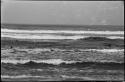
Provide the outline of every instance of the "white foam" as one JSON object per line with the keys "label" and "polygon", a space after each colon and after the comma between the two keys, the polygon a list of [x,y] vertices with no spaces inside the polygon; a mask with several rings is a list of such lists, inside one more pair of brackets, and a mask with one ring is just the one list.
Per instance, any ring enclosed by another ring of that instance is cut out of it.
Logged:
{"label": "white foam", "polygon": [[73,39],[86,38],[88,36],[67,36],[53,35],[40,35],[42,36],[38,35],[22,35],[24,34],[20,35],[7,35],[1,34],[1,37],[6,37],[20,39]]}
{"label": "white foam", "polygon": [[[94,51],[107,52],[123,52],[125,50],[123,49],[79,49],[77,50],[84,51]],[[21,48],[17,49],[17,50],[22,51],[27,51],[25,50],[30,51],[38,51],[36,52],[43,51],[51,51],[51,50],[52,49],[49,48],[42,48],[41,50],[41,48],[27,49],[19,49]],[[56,51],[68,51],[64,49],[53,48],[52,50],[53,50]],[[72,50],[67,50],[69,51],[74,51],[73,48]]]}
{"label": "white foam", "polygon": [[0,61],[2,62],[0,63],[7,63],[18,64],[18,63],[20,64],[24,64],[28,62],[32,61],[36,63],[46,63],[56,65],[58,65],[62,63],[71,64],[71,63],[82,62],[80,61],[65,61],[61,59],[55,59],[41,60],[13,60],[7,59],[9,60],[5,59]]}
{"label": "white foam", "polygon": [[[26,51],[28,53],[36,53],[34,52],[39,53],[47,51],[52,52],[51,50],[56,51],[71,51],[72,52],[76,50],[74,49],[68,49],[70,50],[65,49],[51,48],[37,48],[31,49],[25,48],[27,49],[19,48],[15,48],[14,50],[19,51]],[[94,51],[106,53],[113,52],[117,53],[115,52],[124,52],[124,49],[78,49],[78,51],[91,51],[89,52]],[[13,49],[5,49],[0,51],[4,54],[1,55],[6,54],[8,53],[10,55],[11,52],[13,52]]]}
{"label": "white foam", "polygon": [[[37,76],[25,75],[19,75],[15,76],[5,75],[1,75],[1,78],[5,78],[3,79],[8,78],[14,79],[25,78],[50,78],[52,77],[44,76]],[[61,75],[58,77],[67,78],[81,78],[87,80],[94,80],[94,79],[87,77],[83,77],[73,76]]]}
{"label": "white foam", "polygon": [[47,78],[44,76],[37,76],[25,75],[19,75],[13,76],[5,75],[1,75],[1,78],[16,78],[14,79],[19,78]]}
{"label": "white foam", "polygon": [[123,52],[125,50],[123,49],[87,49],[83,51],[94,51],[107,53],[112,52]]}
{"label": "white foam", "polygon": [[71,31],[65,30],[18,30],[12,29],[14,30],[10,29],[1,29],[1,32],[5,32],[16,33],[65,33],[78,34],[124,34],[124,31],[77,31],[69,30]]}
{"label": "white foam", "polygon": [[87,80],[95,80],[95,79],[87,77],[75,76],[73,76],[61,75],[61,77],[66,78],[77,78]]}
{"label": "white foam", "polygon": [[29,59],[25,60],[21,60],[11,59],[3,59],[2,58],[1,63],[5,63],[18,64],[24,64],[29,62],[32,61],[35,63],[44,63],[48,64],[59,65],[63,63],[68,64],[74,64],[72,63],[76,64],[74,63],[88,62],[95,62],[108,63],[112,62],[117,63],[123,63],[121,60],[120,62],[113,60],[108,60],[106,59],[102,60],[101,58],[101,61],[99,57],[99,59],[87,58],[85,60],[79,61],[72,60],[68,61],[65,61],[61,59],[55,59],[41,60],[29,60],[31,59],[27,60]]}
{"label": "white foam", "polygon": [[[36,35],[22,34],[1,34],[1,37],[6,37],[20,39],[78,39],[83,38],[92,37],[90,36],[76,35],[72,36],[68,36],[56,35],[46,34],[40,35]],[[113,39],[124,39],[124,37],[116,36],[109,36],[106,38]],[[102,35],[102,37],[103,37],[103,36]],[[106,37],[106,36],[105,35],[105,37]]]}
{"label": "white foam", "polygon": [[124,37],[116,36],[110,36],[106,38],[113,39],[124,39]]}
{"label": "white foam", "polygon": [[[1,29],[1,37],[6,37],[20,39],[78,39],[82,38],[91,37],[89,34],[93,35],[97,34],[98,35],[104,35],[102,36],[112,39],[124,39],[124,37],[117,36],[116,35],[122,35],[124,34],[124,31],[75,31],[69,30],[71,31],[65,30],[19,30],[5,29]],[[65,35],[66,34],[75,34],[73,35]],[[64,35],[60,35],[60,34],[64,34]],[[105,35],[109,35],[108,36],[104,36]],[[113,36],[110,35],[114,35],[116,36]]]}

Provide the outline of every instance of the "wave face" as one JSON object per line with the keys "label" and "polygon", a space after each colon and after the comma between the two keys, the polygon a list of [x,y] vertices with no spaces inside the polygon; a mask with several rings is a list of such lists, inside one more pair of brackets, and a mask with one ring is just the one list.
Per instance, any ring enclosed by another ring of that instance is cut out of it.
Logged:
{"label": "wave face", "polygon": [[124,32],[122,31],[81,31],[65,30],[24,30],[8,29],[1,29],[1,37],[6,37],[20,39],[77,39],[89,37],[94,36],[101,36],[106,37],[112,39],[124,39]]}

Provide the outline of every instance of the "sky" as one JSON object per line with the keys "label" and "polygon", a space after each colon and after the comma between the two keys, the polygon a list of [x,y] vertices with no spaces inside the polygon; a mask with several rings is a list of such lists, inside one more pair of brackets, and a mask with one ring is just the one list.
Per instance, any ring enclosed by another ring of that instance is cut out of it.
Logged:
{"label": "sky", "polygon": [[56,24],[73,25],[124,25],[124,6],[122,2],[120,1],[17,1],[3,0],[1,8],[1,21],[2,23],[17,24]]}

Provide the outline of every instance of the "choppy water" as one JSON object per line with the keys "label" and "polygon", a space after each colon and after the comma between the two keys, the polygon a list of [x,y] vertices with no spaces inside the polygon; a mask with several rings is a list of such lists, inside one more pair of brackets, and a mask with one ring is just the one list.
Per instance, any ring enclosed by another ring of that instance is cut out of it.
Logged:
{"label": "choppy water", "polygon": [[[18,48],[14,49],[3,49],[1,55],[1,68],[2,76],[0,76],[4,79],[26,79],[24,80],[32,78],[42,80],[49,79],[54,80],[58,79],[59,80],[69,80],[67,79],[74,80],[72,79],[79,80],[97,80],[97,77],[100,77],[100,75],[104,75],[98,79],[103,79],[105,78],[111,79],[111,74],[112,76],[112,78],[119,77],[119,76],[125,74],[123,73],[124,55],[124,51],[123,49],[119,50],[115,49],[93,49],[79,50],[79,52],[74,52],[74,50],[69,50],[53,49],[54,51],[49,50],[51,49],[21,49]],[[95,78],[94,75],[97,75]],[[106,57],[108,56],[109,58]],[[56,79],[51,79],[54,78]]]}
{"label": "choppy water", "polygon": [[[65,49],[53,48],[54,49],[46,48],[37,48],[37,47],[32,49],[24,48],[20,48],[20,46],[16,46],[18,47],[6,48],[2,48],[1,51],[1,76],[3,80],[20,80],[22,79],[26,81],[39,80],[45,81],[54,80],[82,80],[123,80],[124,78],[124,49],[119,49],[115,48],[111,49],[92,49],[94,48],[86,49],[76,49],[78,50],[73,49],[69,49],[69,50]],[[109,39],[114,39],[123,40],[124,38],[124,31],[119,30],[121,31],[113,30],[115,31],[109,30],[81,30],[61,30],[39,29],[41,30],[33,29],[34,30],[26,29],[20,29],[2,28],[1,31],[1,37],[3,38],[7,37],[6,38],[12,39],[14,38],[18,40],[21,39],[25,40],[28,39],[32,40],[37,39],[43,40],[44,39],[58,39],[64,40],[67,39],[76,39],[99,36],[100,37],[105,37]],[[12,46],[14,45],[9,44]]]}

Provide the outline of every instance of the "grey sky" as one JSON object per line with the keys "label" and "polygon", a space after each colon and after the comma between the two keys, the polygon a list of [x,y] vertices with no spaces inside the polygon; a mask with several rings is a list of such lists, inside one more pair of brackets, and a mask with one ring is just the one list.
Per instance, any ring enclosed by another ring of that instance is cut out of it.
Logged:
{"label": "grey sky", "polygon": [[11,23],[28,24],[69,24],[86,25],[124,25],[124,5],[119,1],[13,1],[7,2],[7,1],[2,3],[2,23]]}

